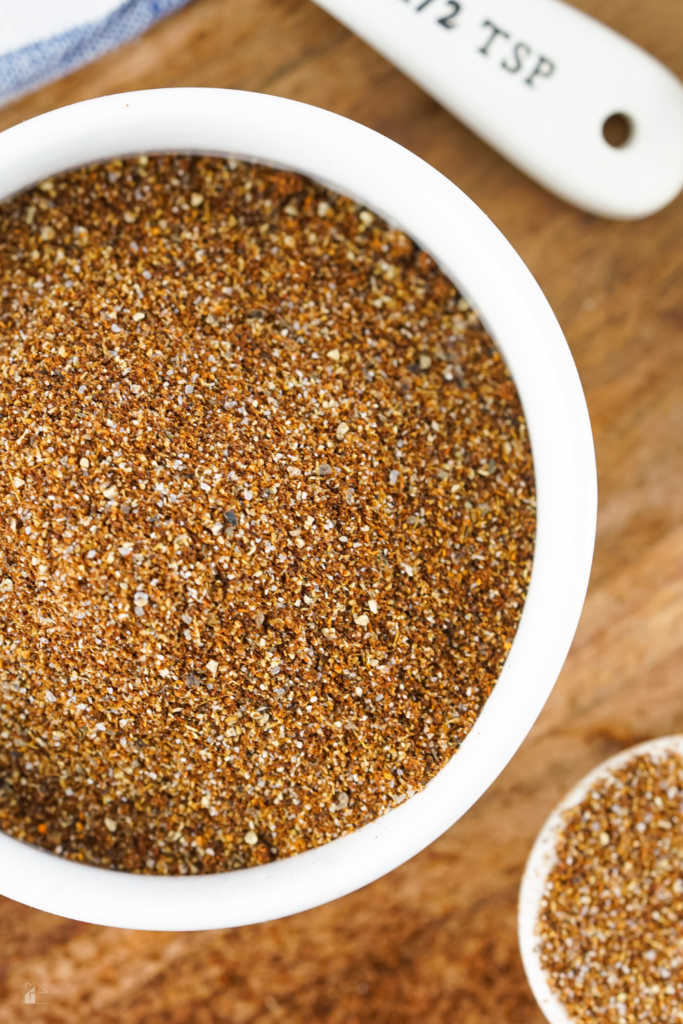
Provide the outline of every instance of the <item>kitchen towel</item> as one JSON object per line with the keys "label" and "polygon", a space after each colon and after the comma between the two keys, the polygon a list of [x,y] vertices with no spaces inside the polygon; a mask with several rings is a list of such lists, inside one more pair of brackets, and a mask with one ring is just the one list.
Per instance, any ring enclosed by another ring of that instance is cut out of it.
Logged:
{"label": "kitchen towel", "polygon": [[0,104],[4,104],[45,83],[63,76],[141,33],[160,18],[185,4],[188,0],[68,0],[0,0]]}

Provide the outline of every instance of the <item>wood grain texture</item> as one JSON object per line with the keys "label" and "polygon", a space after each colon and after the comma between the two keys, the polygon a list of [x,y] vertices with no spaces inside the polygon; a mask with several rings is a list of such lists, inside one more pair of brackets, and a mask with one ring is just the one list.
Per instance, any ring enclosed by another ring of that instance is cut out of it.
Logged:
{"label": "wood grain texture", "polygon": [[[343,113],[395,139],[435,165],[469,194],[500,227],[536,275],[564,327],[585,387],[596,439],[600,485],[599,531],[592,585],[575,644],[550,701],[518,755],[478,805],[442,838],[408,864],[359,893],[288,920],[242,929],[175,935],[103,929],[58,919],[5,900],[0,902],[0,1024],[40,1017],[44,1022],[150,1024],[197,1022],[319,1024],[542,1024],[523,975],[516,942],[515,902],[523,865],[536,832],[556,801],[586,770],[626,744],[683,729],[683,463],[683,199],[651,219],[632,224],[610,223],[576,211],[524,178],[382,59],[306,0],[197,0],[140,39],[67,78],[0,111],[0,129],[62,104],[106,93],[171,85],[202,85],[252,89],[296,98]],[[582,0],[580,5],[649,49],[683,78],[683,6],[676,0]],[[19,994],[28,980],[48,988],[45,1006],[23,1007]]]}

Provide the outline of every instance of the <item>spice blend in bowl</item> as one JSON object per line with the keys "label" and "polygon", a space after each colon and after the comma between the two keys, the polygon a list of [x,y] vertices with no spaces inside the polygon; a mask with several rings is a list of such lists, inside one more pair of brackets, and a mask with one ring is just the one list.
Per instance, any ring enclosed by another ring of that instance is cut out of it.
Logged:
{"label": "spice blend in bowl", "polygon": [[537,958],[556,1003],[548,1014],[551,1021],[565,1020],[579,1024],[601,1020],[621,1024],[634,1021],[675,1022],[683,1018],[683,827],[683,747],[675,737],[647,744],[609,762],[591,776],[581,798],[563,812],[551,832],[554,841],[553,858],[537,909]]}
{"label": "spice blend in bowl", "polygon": [[0,590],[2,691],[0,825],[6,833],[70,858],[134,872],[180,874],[238,869],[315,847],[369,822],[425,786],[460,746],[494,686],[517,628],[530,575],[535,525],[532,459],[519,399],[501,356],[472,310],[427,254],[364,208],[293,173],[213,158],[144,157],[68,172],[0,206]]}

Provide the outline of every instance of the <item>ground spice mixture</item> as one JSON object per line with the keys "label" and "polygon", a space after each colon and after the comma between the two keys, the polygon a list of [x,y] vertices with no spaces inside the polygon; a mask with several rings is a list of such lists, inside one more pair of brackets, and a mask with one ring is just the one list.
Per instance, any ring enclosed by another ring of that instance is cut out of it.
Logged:
{"label": "ground spice mixture", "polygon": [[546,898],[542,899],[539,925],[542,963],[548,973],[550,984],[566,1007],[572,1021],[663,1024],[683,1021],[683,758],[672,753],[658,760],[642,755],[610,775],[569,813],[557,847],[557,861],[549,876]]}
{"label": "ground spice mixture", "polygon": [[520,404],[504,363],[475,315],[427,255],[368,211],[291,173],[215,159],[144,157],[68,173],[0,206],[0,650],[2,687],[0,826],[8,833],[68,857],[136,872],[186,873],[240,868],[316,846],[370,821],[424,786],[457,750],[494,685],[517,627],[529,577],[535,525],[532,461]]}

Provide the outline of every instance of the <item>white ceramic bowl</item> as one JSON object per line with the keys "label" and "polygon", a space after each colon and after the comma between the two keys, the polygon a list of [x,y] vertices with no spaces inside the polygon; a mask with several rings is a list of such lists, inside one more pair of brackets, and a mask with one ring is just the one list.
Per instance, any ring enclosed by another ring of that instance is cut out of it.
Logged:
{"label": "white ceramic bowl", "polygon": [[170,152],[231,156],[294,170],[357,200],[404,231],[429,252],[476,309],[507,360],[523,404],[533,449],[538,505],[538,522],[533,574],[519,629],[495,690],[457,755],[420,793],[370,825],[319,848],[271,864],[223,874],[189,877],[140,876],[79,865],[0,834],[0,891],[11,898],[59,915],[112,926],[181,930],[234,926],[281,917],[330,901],[375,880],[426,847],[470,808],[508,763],[536,719],[562,667],[580,615],[592,560],[596,512],[596,481],[593,444],[587,411],[577,372],[559,326],[540,289],[516,253],[484,214],[445,177],[402,147],[356,123],[320,109],[271,96],[207,89],[176,89],[116,95],[68,106],[15,126],[0,135],[0,198],[10,196],[49,176],[86,164],[139,153]]}
{"label": "white ceramic bowl", "polygon": [[556,861],[556,850],[566,812],[584,800],[590,790],[636,757],[649,754],[656,758],[672,753],[683,756],[683,735],[672,735],[651,740],[624,750],[603,762],[585,776],[555,808],[539,832],[527,862],[520,890],[518,913],[518,934],[524,968],[532,991],[549,1024],[573,1024],[573,1020],[564,1005],[549,986],[547,976],[540,963],[540,943],[536,928],[540,902],[545,892],[548,877]]}

